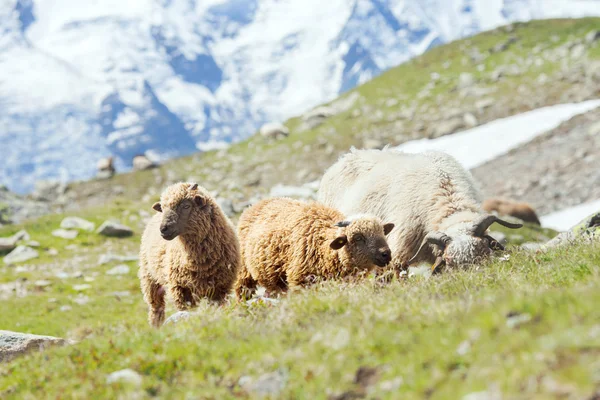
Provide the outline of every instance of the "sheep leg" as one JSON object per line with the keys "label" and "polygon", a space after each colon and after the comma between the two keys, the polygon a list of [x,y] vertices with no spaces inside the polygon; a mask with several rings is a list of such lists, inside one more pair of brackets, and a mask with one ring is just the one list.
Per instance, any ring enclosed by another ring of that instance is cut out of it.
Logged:
{"label": "sheep leg", "polygon": [[256,291],[257,286],[257,282],[243,265],[238,278],[235,284],[235,291],[237,299],[241,301],[250,299]]}
{"label": "sheep leg", "polygon": [[164,288],[150,277],[148,276],[141,276],[141,286],[145,302],[148,304],[149,308],[148,320],[151,326],[156,327],[160,327],[164,321],[165,315],[165,292]]}
{"label": "sheep leg", "polygon": [[186,310],[192,308],[196,306],[196,301],[191,290],[189,288],[182,286],[171,286],[170,289],[170,296],[175,304],[176,308],[180,311]]}

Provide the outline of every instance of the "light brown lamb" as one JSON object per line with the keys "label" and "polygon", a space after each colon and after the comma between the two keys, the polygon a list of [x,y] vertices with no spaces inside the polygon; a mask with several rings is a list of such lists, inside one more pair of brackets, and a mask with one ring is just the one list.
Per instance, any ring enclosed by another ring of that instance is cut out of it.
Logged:
{"label": "light brown lamb", "polygon": [[506,215],[521,219],[523,221],[532,223],[540,226],[540,221],[532,206],[527,203],[505,198],[488,198],[483,203],[482,207],[487,213],[496,212],[500,215]]}
{"label": "light brown lamb", "polygon": [[369,271],[376,265],[380,267],[387,265],[391,259],[391,252],[384,237],[393,229],[394,224],[385,224],[377,217],[362,215],[347,218],[339,211],[315,202],[307,203],[287,198],[273,198],[264,200],[245,210],[238,223],[238,234],[241,244],[242,267],[236,285],[236,294],[239,299],[252,297],[258,283],[265,288],[268,295],[278,292],[284,292],[289,288],[304,286],[316,278],[325,279],[343,278],[361,271]]}
{"label": "light brown lamb", "polygon": [[205,297],[216,302],[222,302],[230,292],[237,276],[240,263],[239,243],[235,234],[234,227],[208,192],[203,188],[191,183],[180,183],[169,186],[162,194],[159,202],[154,204],[153,209],[157,212],[148,223],[142,237],[140,252],[140,268],[138,273],[144,298],[149,307],[149,323],[156,328],[163,323],[165,314],[165,293],[171,298],[179,311],[196,306],[198,299]]}

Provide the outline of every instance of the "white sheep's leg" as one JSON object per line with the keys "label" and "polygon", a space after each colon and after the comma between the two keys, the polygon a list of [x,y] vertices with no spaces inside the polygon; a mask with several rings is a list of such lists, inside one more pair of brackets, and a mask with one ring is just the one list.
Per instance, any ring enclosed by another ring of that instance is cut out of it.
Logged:
{"label": "white sheep's leg", "polygon": [[149,307],[148,320],[151,326],[156,327],[160,327],[164,321],[165,315],[165,292],[164,288],[150,277],[148,276],[141,276],[141,287],[145,301]]}

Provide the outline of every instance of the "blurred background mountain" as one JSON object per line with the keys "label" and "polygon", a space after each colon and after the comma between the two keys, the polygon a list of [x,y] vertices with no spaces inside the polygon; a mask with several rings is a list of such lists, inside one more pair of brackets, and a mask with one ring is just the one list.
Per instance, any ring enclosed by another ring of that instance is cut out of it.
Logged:
{"label": "blurred background mountain", "polygon": [[0,181],[16,192],[29,192],[36,181],[44,179],[72,180],[90,178],[96,171],[96,160],[113,154],[117,170],[130,169],[133,156],[144,153],[156,161],[217,147],[249,136],[267,121],[282,121],[332,99],[379,74],[439,44],[512,22],[546,18],[600,15],[600,2],[596,0],[565,1],[507,0],[332,0],[325,2],[314,0],[127,0],[59,0],[50,2],[37,0],[0,0],[0,145],[2,149]]}

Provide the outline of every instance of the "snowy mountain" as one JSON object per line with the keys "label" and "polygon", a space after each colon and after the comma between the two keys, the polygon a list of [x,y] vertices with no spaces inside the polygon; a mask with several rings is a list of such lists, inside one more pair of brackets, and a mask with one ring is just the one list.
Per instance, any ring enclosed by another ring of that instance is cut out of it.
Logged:
{"label": "snowy mountain", "polygon": [[161,159],[214,147],[249,136],[265,121],[284,119],[337,96],[389,68],[425,51],[433,46],[516,20],[600,15],[600,0],[371,0],[139,0],[0,0],[0,144],[2,151],[0,182],[21,193],[30,189],[36,180],[86,178],[93,175],[98,158],[111,154],[117,156],[117,169],[127,169],[134,155],[144,152]]}

